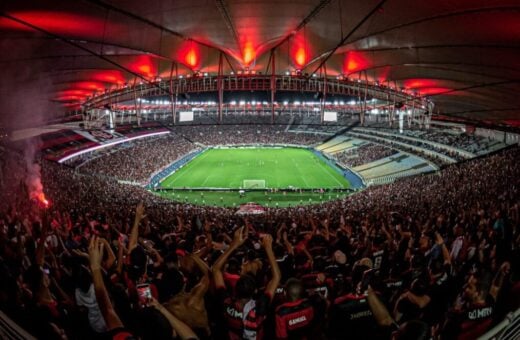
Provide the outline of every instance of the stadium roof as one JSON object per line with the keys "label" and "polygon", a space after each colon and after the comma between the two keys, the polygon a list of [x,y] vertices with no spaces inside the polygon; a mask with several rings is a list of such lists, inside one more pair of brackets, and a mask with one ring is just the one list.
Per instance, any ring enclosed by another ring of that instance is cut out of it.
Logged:
{"label": "stadium roof", "polygon": [[173,62],[178,64],[180,73],[200,72],[217,73],[219,57],[223,52],[225,72],[247,68],[266,73],[273,48],[278,72],[300,69],[307,73],[319,72],[319,66],[325,63],[327,75],[375,80],[413,90],[432,98],[441,113],[475,119],[520,121],[520,3],[516,0],[439,0],[435,1],[315,0],[77,0],[13,1],[0,3],[0,38],[2,74],[0,78],[0,118],[12,120],[18,117],[17,126],[41,117],[53,115],[75,106],[95,91],[134,81],[137,75],[147,78],[169,77]]}

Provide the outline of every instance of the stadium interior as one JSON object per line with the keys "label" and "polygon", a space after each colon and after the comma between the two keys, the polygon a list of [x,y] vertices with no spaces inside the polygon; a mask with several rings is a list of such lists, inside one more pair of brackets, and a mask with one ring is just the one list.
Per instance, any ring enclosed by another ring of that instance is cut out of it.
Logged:
{"label": "stadium interior", "polygon": [[0,2],[0,246],[0,339],[248,339],[520,339],[520,3],[516,0],[405,1],[401,0],[159,0],[146,2],[135,0],[8,0]]}

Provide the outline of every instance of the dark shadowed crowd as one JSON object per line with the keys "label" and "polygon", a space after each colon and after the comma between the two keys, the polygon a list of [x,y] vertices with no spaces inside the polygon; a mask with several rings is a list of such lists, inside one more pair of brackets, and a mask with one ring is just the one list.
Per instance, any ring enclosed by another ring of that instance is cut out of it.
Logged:
{"label": "dark shadowed crowd", "polygon": [[[49,207],[33,198],[25,182],[26,163],[21,154],[2,149],[2,199],[0,203],[0,309],[16,323],[39,339],[427,339],[474,339],[502,320],[508,312],[519,307],[520,209],[520,148],[514,147],[489,156],[446,167],[438,173],[403,179],[389,185],[369,188],[341,200],[310,206],[266,210],[265,214],[245,217],[236,213],[236,209],[205,207],[175,203],[153,195],[141,187],[121,184],[109,177],[87,175],[53,162],[41,161],[42,188],[50,202]],[[187,135],[188,139],[225,139],[208,127],[197,136]]]}

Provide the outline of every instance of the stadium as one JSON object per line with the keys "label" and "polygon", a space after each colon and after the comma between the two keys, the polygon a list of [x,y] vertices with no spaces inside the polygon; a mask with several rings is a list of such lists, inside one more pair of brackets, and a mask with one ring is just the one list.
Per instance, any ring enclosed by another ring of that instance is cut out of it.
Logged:
{"label": "stadium", "polygon": [[520,339],[520,4],[516,1],[460,1],[222,0],[160,1],[112,0],[3,1],[0,5],[0,193],[0,339],[339,339]]}

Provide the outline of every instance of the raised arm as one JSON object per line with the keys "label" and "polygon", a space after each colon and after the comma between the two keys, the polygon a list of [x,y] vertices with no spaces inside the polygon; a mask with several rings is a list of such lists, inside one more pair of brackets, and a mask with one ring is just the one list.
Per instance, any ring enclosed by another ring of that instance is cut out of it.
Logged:
{"label": "raised arm", "polygon": [[42,222],[41,234],[38,240],[37,248],[36,249],[35,260],[36,264],[41,267],[44,263],[45,253],[45,248],[46,238],[50,223],[49,223],[47,214],[45,211],[42,213],[41,224]]}
{"label": "raised arm", "polygon": [[109,270],[112,267],[116,260],[116,257],[109,243],[106,239],[100,239],[104,246],[104,249],[107,253],[107,259],[104,261],[103,266],[105,270]]}
{"label": "raised arm", "polygon": [[504,280],[505,276],[506,277],[510,270],[510,263],[508,262],[504,262],[501,266],[491,285],[489,293],[494,299],[496,301],[499,292],[502,287]]}
{"label": "raised arm", "polygon": [[283,234],[282,239],[283,237],[283,242],[285,246],[288,253],[288,254],[293,255],[294,255],[294,249],[293,245],[289,242],[287,234],[287,231],[284,231]]}
{"label": "raised arm", "polygon": [[193,339],[198,339],[197,335],[193,331],[189,326],[182,321],[177,318],[164,307],[154,299],[152,298],[150,305],[157,309],[169,322],[174,332],[173,336],[177,336],[184,340]]}
{"label": "raised arm", "polygon": [[212,268],[213,277],[216,287],[225,287],[225,284],[223,276],[222,269],[225,264],[232,253],[242,245],[246,240],[248,235],[248,231],[246,227],[241,227],[235,231],[233,239],[229,247],[217,260],[214,264]]}
{"label": "raised arm", "polygon": [[198,298],[202,299],[207,291],[209,287],[210,279],[209,275],[210,271],[208,265],[196,254],[191,254],[190,256],[197,266],[203,275],[198,283],[191,291],[191,296],[194,298]]}
{"label": "raised arm", "polygon": [[281,279],[281,273],[274,254],[272,247],[272,242],[273,240],[271,235],[267,234],[262,239],[262,244],[266,252],[269,264],[270,264],[272,277],[268,284],[267,283],[266,292],[272,297],[273,297]]}
{"label": "raised arm", "polygon": [[117,328],[122,328],[123,324],[114,309],[105,286],[103,278],[101,261],[102,263],[104,245],[98,237],[94,236],[90,239],[89,250],[89,259],[95,293],[99,308],[109,331]]}
{"label": "raised arm", "polygon": [[435,233],[436,239],[436,244],[441,248],[445,264],[451,264],[451,259],[450,254],[447,248],[441,235],[437,232]]}
{"label": "raised arm", "polygon": [[378,325],[383,326],[389,326],[395,323],[391,316],[388,310],[375,293],[369,284],[367,292],[367,298],[370,310],[371,310]]}
{"label": "raised arm", "polygon": [[145,216],[144,214],[145,208],[144,210],[144,205],[141,201],[137,206],[136,209],[134,223],[130,233],[128,251],[130,252],[137,246],[138,242],[139,229],[139,225],[141,221]]}

